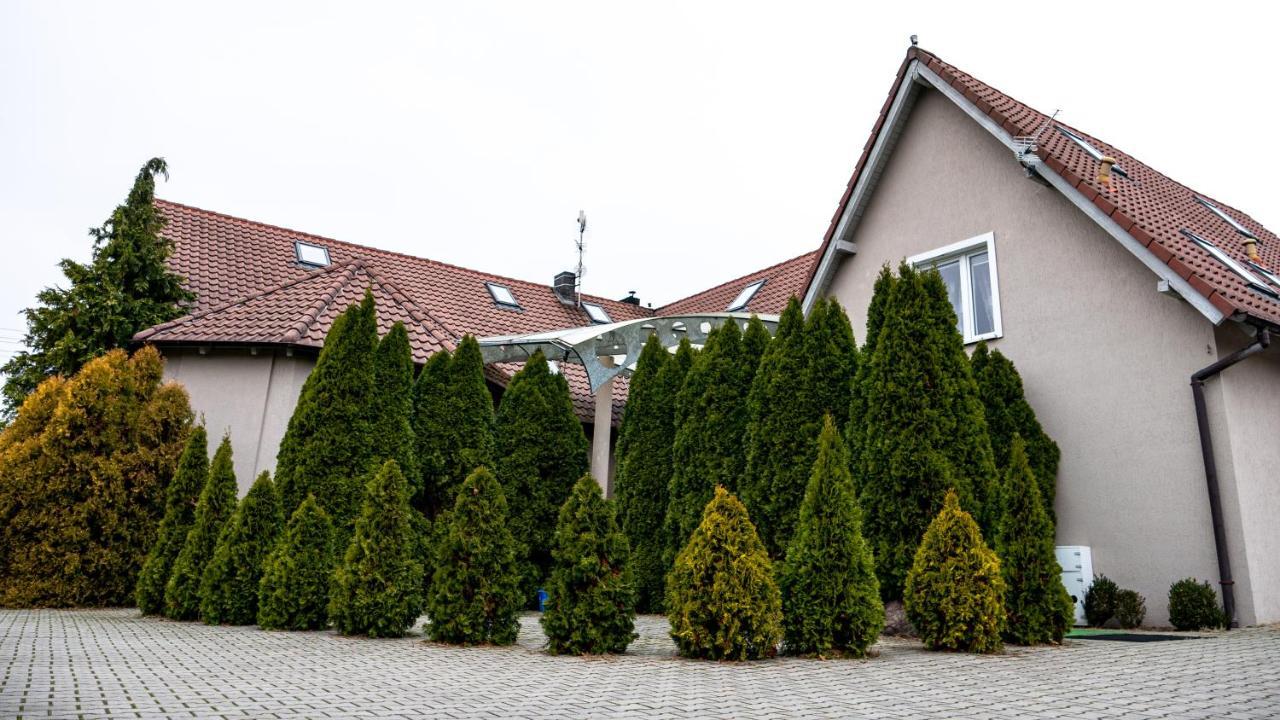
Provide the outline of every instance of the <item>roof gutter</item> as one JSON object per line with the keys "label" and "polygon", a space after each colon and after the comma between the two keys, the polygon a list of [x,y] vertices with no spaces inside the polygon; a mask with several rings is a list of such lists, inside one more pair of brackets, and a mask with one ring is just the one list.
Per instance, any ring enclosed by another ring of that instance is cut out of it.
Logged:
{"label": "roof gutter", "polygon": [[1270,331],[1266,328],[1260,328],[1252,344],[1193,373],[1190,382],[1192,390],[1205,473],[1220,580],[1223,607],[1227,628],[1238,627],[1235,609],[1234,586],[1229,554],[1229,548],[1223,516],[1218,475],[1204,393],[1204,382],[1239,362],[1266,349],[1270,343]]}

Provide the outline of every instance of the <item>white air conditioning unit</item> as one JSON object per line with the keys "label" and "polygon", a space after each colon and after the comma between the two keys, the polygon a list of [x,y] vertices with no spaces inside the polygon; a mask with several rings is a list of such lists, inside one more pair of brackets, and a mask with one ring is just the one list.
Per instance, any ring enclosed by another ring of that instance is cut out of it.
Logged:
{"label": "white air conditioning unit", "polygon": [[1055,555],[1062,569],[1061,580],[1075,603],[1075,625],[1087,625],[1084,613],[1084,597],[1093,580],[1093,573],[1090,546],[1056,546]]}

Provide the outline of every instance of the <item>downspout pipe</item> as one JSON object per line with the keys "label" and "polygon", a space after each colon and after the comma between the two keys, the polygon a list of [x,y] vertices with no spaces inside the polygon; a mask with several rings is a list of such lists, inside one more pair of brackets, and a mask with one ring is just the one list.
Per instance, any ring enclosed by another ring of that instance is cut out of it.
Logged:
{"label": "downspout pipe", "polygon": [[1231,366],[1267,348],[1271,342],[1269,329],[1260,328],[1252,344],[1193,373],[1191,377],[1191,384],[1205,472],[1219,573],[1224,614],[1229,628],[1238,626],[1235,610],[1234,586],[1220,493],[1220,489],[1211,432],[1204,393],[1204,382]]}

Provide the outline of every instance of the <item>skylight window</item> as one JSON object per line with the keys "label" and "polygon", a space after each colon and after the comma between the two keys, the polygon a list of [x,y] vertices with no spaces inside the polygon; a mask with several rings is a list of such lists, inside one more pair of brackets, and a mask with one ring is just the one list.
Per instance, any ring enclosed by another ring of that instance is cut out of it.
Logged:
{"label": "skylight window", "polygon": [[731,312],[744,309],[763,285],[766,280],[760,280],[745,287],[735,298],[732,303],[728,306],[727,311]]}
{"label": "skylight window", "polygon": [[1181,232],[1242,278],[1251,288],[1272,297],[1280,297],[1279,293],[1268,285],[1237,261],[1211,242],[1183,228]]}
{"label": "skylight window", "polygon": [[486,286],[494,301],[498,304],[506,307],[517,308],[521,307],[511,290],[505,286],[493,283],[486,283]]}
{"label": "skylight window", "polygon": [[[1106,155],[1082,137],[1071,131],[1061,126],[1056,126],[1057,130],[1074,142],[1095,160],[1099,161]],[[1117,164],[1112,166],[1111,172],[1122,177],[1128,178],[1127,173]]]}
{"label": "skylight window", "polygon": [[1255,237],[1251,232],[1213,203],[1206,199],[1199,196],[1195,196],[1195,200],[1207,208],[1218,217],[1227,223],[1240,234],[1251,239]]}
{"label": "skylight window", "polygon": [[586,312],[594,323],[605,324],[613,322],[604,308],[598,304],[588,303],[583,303],[582,307]]}
{"label": "skylight window", "polygon": [[299,241],[295,241],[295,254],[297,261],[301,264],[316,267],[327,267],[331,262],[328,250],[324,247]]}

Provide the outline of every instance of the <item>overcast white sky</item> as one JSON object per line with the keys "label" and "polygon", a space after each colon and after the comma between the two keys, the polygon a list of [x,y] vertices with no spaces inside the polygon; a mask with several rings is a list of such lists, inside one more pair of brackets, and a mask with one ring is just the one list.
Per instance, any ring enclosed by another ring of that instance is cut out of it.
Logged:
{"label": "overcast white sky", "polygon": [[817,247],[913,32],[925,48],[1024,101],[1113,143],[1183,182],[1280,228],[1276,175],[1280,146],[1269,136],[1280,108],[1273,43],[1277,17],[1261,3],[1064,4],[886,3],[395,3],[0,2],[0,361],[9,356],[24,325],[19,314],[41,287],[61,281],[57,259],[89,257],[88,227],[99,224],[123,198],[140,164],[155,154],[168,159],[172,177],[157,190],[163,198],[301,230],[542,282],[574,264],[575,217],[584,208],[589,216],[586,291],[619,297],[634,289],[646,303],[660,304]]}

